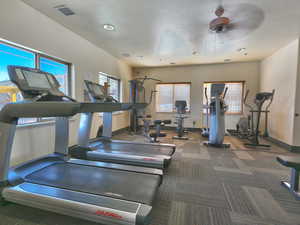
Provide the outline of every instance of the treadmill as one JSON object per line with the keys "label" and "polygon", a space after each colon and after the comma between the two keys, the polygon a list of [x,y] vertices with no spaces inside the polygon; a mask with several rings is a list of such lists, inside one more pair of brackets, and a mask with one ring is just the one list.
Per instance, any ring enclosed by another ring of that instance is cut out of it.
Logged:
{"label": "treadmill", "polygon": [[93,112],[100,112],[95,109],[92,111],[81,113],[80,126],[78,136],[78,144],[69,148],[69,153],[72,157],[81,159],[116,163],[146,167],[153,168],[163,169],[167,168],[175,151],[176,146],[172,144],[145,143],[128,141],[112,140],[112,115],[113,111],[118,111],[136,109],[145,107],[145,104],[141,103],[131,104],[133,103],[120,103],[116,101],[111,97],[106,95],[104,87],[96,83],[85,80],[85,82],[90,99],[94,103],[111,105],[110,107],[106,107],[106,111],[103,111],[103,133],[102,137],[90,140],[89,140],[93,116]]}
{"label": "treadmill", "polygon": [[58,121],[68,121],[68,118],[80,112],[83,105],[64,95],[58,88],[59,84],[53,75],[35,69],[9,65],[8,70],[11,81],[17,85],[26,100],[20,102],[7,104],[0,112],[0,201],[7,201],[84,219],[104,224],[117,225],[149,224],[153,200],[162,181],[162,173],[155,174],[147,168],[141,168],[131,166],[71,159],[68,156],[68,127],[59,126],[66,123],[57,122],[55,149],[54,153],[22,164],[15,167],[10,168],[10,160],[17,122],[20,117],[56,117]]}

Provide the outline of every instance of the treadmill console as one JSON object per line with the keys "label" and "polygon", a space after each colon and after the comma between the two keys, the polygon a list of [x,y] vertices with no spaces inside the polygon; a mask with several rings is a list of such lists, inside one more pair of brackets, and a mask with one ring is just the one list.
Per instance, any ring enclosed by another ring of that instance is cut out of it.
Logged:
{"label": "treadmill console", "polygon": [[109,97],[106,93],[105,87],[101,85],[90,81],[86,80],[84,81],[91,99],[92,101],[99,102],[118,102],[110,96]]}
{"label": "treadmill console", "polygon": [[215,83],[211,85],[211,97],[217,97],[221,95],[224,91],[225,87],[225,84],[223,83]]}
{"label": "treadmill console", "polygon": [[40,70],[31,68],[18,66],[8,66],[8,72],[10,79],[21,91],[23,96],[28,99],[45,100],[54,100],[58,101],[65,97],[70,99],[72,98],[66,97],[64,93],[59,90],[60,85],[56,79],[54,75]]}

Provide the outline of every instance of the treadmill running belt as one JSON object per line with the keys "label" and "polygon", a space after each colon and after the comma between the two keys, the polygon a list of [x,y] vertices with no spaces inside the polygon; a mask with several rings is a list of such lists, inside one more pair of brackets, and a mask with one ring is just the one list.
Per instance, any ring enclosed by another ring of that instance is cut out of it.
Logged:
{"label": "treadmill running belt", "polygon": [[151,205],[152,202],[160,182],[160,177],[155,175],[143,174],[117,170],[87,166],[78,165],[69,163],[63,164],[54,164],[26,176],[25,180],[28,182],[50,186],[65,189],[93,194],[106,196],[114,198],[137,202]]}
{"label": "treadmill running belt", "polygon": [[162,147],[158,147],[150,145],[136,145],[133,143],[122,143],[106,142],[102,141],[100,142],[91,143],[92,148],[95,149],[103,149],[107,151],[108,153],[111,149],[111,151],[130,152],[145,154],[165,155],[169,156],[173,154],[173,149],[171,148]]}

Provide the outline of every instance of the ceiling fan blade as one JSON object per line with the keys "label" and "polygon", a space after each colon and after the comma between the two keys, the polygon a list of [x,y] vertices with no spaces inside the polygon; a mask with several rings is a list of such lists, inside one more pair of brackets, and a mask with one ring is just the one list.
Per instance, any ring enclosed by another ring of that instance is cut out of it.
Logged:
{"label": "ceiling fan blade", "polygon": [[232,23],[237,23],[241,26],[245,26],[249,31],[252,31],[256,29],[261,25],[264,20],[265,16],[263,10],[256,6],[252,4],[244,3],[236,5],[227,5],[226,12],[226,17],[227,15],[230,19]]}

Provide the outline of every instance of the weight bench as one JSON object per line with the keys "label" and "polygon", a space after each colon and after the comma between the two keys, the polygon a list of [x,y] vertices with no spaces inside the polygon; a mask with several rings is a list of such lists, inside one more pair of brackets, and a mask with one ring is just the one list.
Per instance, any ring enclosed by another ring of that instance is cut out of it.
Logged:
{"label": "weight bench", "polygon": [[296,199],[300,200],[299,184],[299,180],[300,162],[300,156],[277,156],[277,161],[282,165],[291,168],[291,172],[290,183],[289,183],[285,181],[281,181],[282,186],[283,186],[289,190],[295,197]]}
{"label": "weight bench", "polygon": [[155,128],[155,132],[150,133],[150,137],[151,137],[153,142],[158,142],[160,141],[156,138],[162,137],[166,137],[168,135],[165,133],[161,133],[161,127],[167,124],[171,124],[173,122],[170,120],[155,120],[154,122]]}

